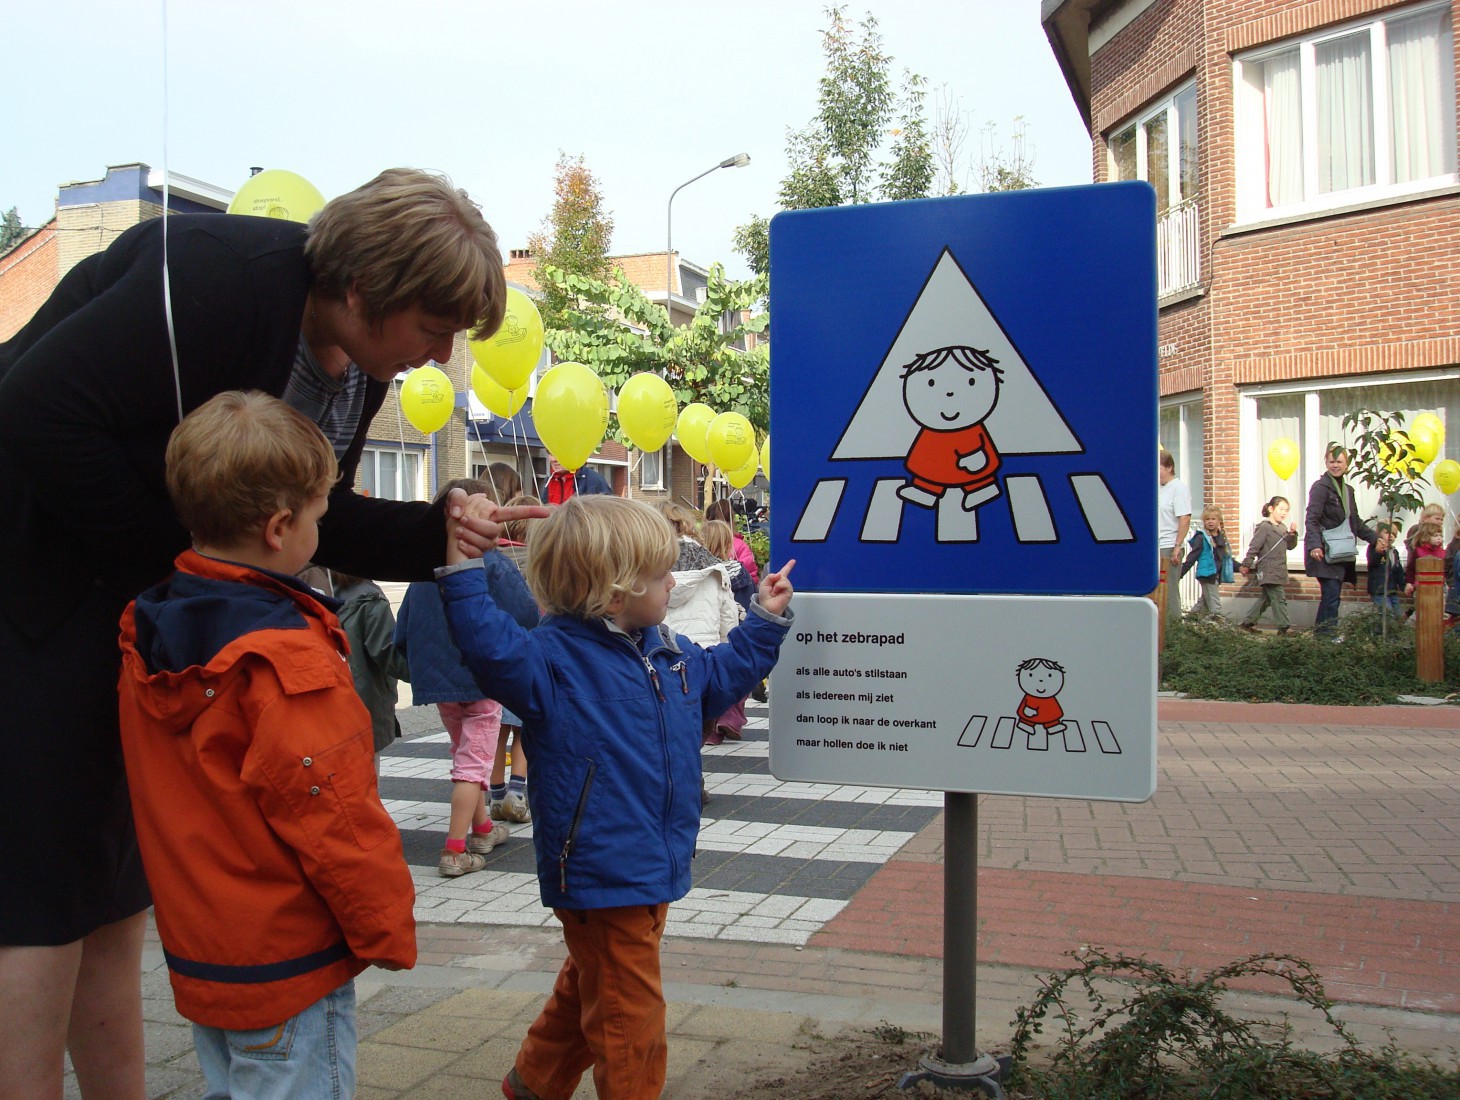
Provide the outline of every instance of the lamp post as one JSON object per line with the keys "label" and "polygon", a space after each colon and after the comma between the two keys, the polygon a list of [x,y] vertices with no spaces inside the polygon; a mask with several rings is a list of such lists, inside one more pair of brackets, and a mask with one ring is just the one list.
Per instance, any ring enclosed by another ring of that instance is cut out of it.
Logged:
{"label": "lamp post", "polygon": [[675,188],[671,194],[667,206],[666,277],[666,314],[672,324],[673,251],[672,246],[672,202],[680,190],[719,169],[745,166],[751,161],[747,153],[741,153],[727,158]]}
{"label": "lamp post", "polygon": [[[679,191],[719,169],[746,166],[750,161],[749,155],[743,152],[726,159],[681,184],[672,191],[667,204],[666,268],[666,318],[672,326],[673,269],[672,228],[672,204]],[[666,468],[663,472],[665,485],[672,485],[671,472],[666,461]],[[666,449],[666,459],[669,453]]]}

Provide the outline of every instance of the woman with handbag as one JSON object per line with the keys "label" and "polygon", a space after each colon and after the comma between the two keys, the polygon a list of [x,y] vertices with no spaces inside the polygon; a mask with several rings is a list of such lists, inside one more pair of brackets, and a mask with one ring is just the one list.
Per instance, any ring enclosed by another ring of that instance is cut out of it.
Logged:
{"label": "woman with handbag", "polygon": [[1357,544],[1359,540],[1372,544],[1377,536],[1358,516],[1353,492],[1345,480],[1351,455],[1340,443],[1331,442],[1325,450],[1326,473],[1315,481],[1310,489],[1305,517],[1305,573],[1319,582],[1320,598],[1314,628],[1318,635],[1332,635],[1338,618],[1342,584],[1356,584]]}

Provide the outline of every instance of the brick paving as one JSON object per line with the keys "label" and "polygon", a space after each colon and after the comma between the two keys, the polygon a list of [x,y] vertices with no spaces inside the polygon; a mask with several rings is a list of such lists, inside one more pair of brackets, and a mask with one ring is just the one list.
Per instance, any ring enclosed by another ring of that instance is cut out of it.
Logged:
{"label": "brick paving", "polygon": [[[1050,969],[1070,965],[1067,953],[1088,946],[1146,956],[1169,965],[1204,971],[1262,951],[1296,955],[1313,963],[1335,1000],[1460,1014],[1460,713],[1450,708],[1298,708],[1162,701],[1158,793],[1140,805],[987,796],[980,799],[979,962]],[[943,823],[941,816],[882,868],[809,945],[941,958]],[[1268,981],[1244,986],[1274,991]]]}

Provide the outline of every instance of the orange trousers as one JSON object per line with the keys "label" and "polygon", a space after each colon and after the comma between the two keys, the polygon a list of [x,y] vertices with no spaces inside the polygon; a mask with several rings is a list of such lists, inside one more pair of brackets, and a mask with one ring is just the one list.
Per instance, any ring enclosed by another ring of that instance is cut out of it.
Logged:
{"label": "orange trousers", "polygon": [[558,975],[553,992],[520,1047],[514,1067],[524,1084],[544,1100],[569,1100],[586,1070],[592,1067],[595,1089],[600,1100],[658,1100],[664,1087],[668,1051],[665,1008],[660,967],[660,949],[668,904],[591,910],[554,910],[562,925],[569,954]]}

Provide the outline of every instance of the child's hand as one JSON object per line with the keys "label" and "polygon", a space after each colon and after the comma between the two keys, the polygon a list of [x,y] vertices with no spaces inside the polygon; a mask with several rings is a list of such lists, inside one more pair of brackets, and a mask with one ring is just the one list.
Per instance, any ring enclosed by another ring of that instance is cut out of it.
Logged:
{"label": "child's hand", "polygon": [[1243,565],[1239,567],[1241,572],[1244,576],[1249,575],[1250,571],[1249,566]]}
{"label": "child's hand", "polygon": [[1413,595],[1415,586],[1412,584],[1406,584],[1404,590],[1404,595],[1408,597]]}
{"label": "child's hand", "polygon": [[778,572],[768,573],[761,579],[758,589],[758,598],[761,605],[766,611],[776,615],[783,614],[792,597],[794,591],[788,576],[795,564],[795,559],[790,559]]}
{"label": "child's hand", "polygon": [[478,557],[495,548],[501,533],[501,524],[514,519],[543,518],[551,514],[546,506],[521,506],[510,508],[500,506],[481,493],[470,496],[463,490],[458,488],[449,493],[446,511],[448,526],[447,564],[456,564],[467,559]]}

